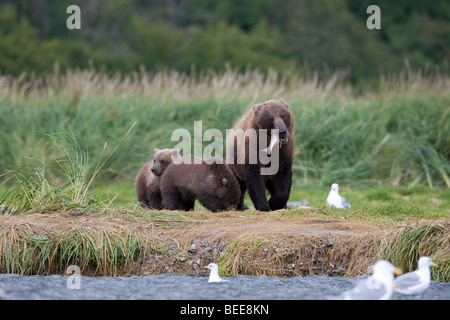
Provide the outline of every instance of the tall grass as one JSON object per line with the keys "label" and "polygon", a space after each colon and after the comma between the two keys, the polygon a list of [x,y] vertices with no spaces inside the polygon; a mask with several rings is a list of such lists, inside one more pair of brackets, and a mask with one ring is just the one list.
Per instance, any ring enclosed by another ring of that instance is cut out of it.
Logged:
{"label": "tall grass", "polygon": [[56,235],[48,233],[40,234],[28,233],[22,230],[0,230],[0,273],[13,273],[22,275],[41,274],[64,274],[69,265],[73,264],[79,266],[83,274],[115,276],[119,272],[130,274],[134,272],[133,263],[145,246],[145,240],[134,233],[119,234],[104,230],[99,233],[82,230],[71,231]]}
{"label": "tall grass", "polygon": [[54,71],[37,77],[22,75],[16,78],[0,75],[0,99],[9,99],[15,103],[26,100],[46,100],[61,97],[72,97],[75,101],[79,95],[109,97],[144,97],[163,102],[169,101],[206,100],[211,99],[220,101],[225,100],[243,101],[250,98],[257,99],[268,99],[275,95],[291,99],[301,97],[314,99],[329,95],[338,96],[351,93],[351,87],[342,81],[345,77],[345,73],[337,72],[324,79],[319,80],[318,73],[306,74],[295,71],[289,71],[282,73],[272,70],[266,73],[256,69],[248,69],[244,72],[228,67],[223,73],[212,70],[200,73],[192,71],[189,75],[172,70],[154,73],[141,68],[135,73],[111,75],[95,69],[60,71],[56,64]]}
{"label": "tall grass", "polygon": [[134,123],[120,142],[109,154],[105,154],[106,142],[95,167],[91,168],[90,163],[89,151],[79,144],[74,134],[69,132],[47,135],[50,139],[50,148],[42,148],[55,155],[63,154],[56,158],[47,160],[29,159],[29,163],[19,168],[6,171],[2,176],[6,177],[6,183],[10,182],[9,187],[0,198],[0,203],[6,206],[6,213],[11,208],[18,212],[26,213],[37,212],[44,212],[63,211],[73,208],[98,209],[104,204],[96,201],[95,197],[89,197],[88,191],[95,178],[133,128]]}
{"label": "tall grass", "polygon": [[78,141],[84,141],[92,157],[101,157],[103,141],[118,142],[131,123],[137,122],[134,132],[108,162],[97,176],[96,182],[105,183],[119,179],[133,180],[140,167],[152,156],[152,148],[167,148],[179,143],[170,140],[172,131],[178,128],[187,128],[192,134],[194,121],[203,120],[203,129],[216,128],[224,134],[251,104],[273,98],[284,98],[289,102],[296,120],[296,154],[294,164],[294,183],[298,186],[306,184],[328,185],[334,182],[351,185],[386,183],[408,185],[423,183],[433,187],[440,186],[450,187],[450,112],[450,77],[409,71],[396,77],[382,79],[379,92],[366,92],[359,94],[342,80],[343,75],[338,73],[320,81],[315,73],[307,75],[288,72],[282,74],[272,71],[265,73],[249,69],[244,74],[228,68],[224,73],[210,72],[188,75],[171,71],[152,73],[142,69],[132,74],[111,76],[97,70],[69,70],[62,72],[56,70],[37,79],[24,76],[16,78],[0,77],[0,141],[4,149],[0,160],[0,171],[22,166],[30,153],[42,159],[46,152],[42,149],[42,133],[50,134],[63,131],[73,132]]}
{"label": "tall grass", "polygon": [[417,261],[422,256],[429,256],[433,261],[437,262],[437,267],[431,269],[432,273],[432,278],[437,281],[441,281],[448,282],[450,278],[450,235],[449,231],[450,225],[447,219],[433,223],[406,227],[403,231],[386,243],[381,246],[377,253],[377,258],[387,259],[397,266],[401,267],[404,272],[410,272],[417,269]]}

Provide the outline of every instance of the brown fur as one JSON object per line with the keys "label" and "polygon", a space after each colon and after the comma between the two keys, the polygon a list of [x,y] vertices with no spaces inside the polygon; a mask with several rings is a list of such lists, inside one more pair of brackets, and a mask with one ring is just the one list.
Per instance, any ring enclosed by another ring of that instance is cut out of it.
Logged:
{"label": "brown fur", "polygon": [[[258,164],[249,164],[248,158],[249,152],[248,138],[246,139],[245,150],[237,150],[236,138],[231,135],[227,136],[227,153],[234,152],[233,164],[229,165],[237,177],[241,187],[241,199],[238,208],[242,210],[245,191],[248,189],[250,197],[257,210],[264,211],[275,210],[285,208],[289,196],[292,183],[292,165],[294,154],[294,117],[290,110],[290,106],[283,100],[270,100],[263,103],[257,104],[248,110],[235,124],[233,129],[243,129],[244,131],[250,129],[255,129],[258,137],[258,151],[266,146],[259,146],[259,129],[267,129],[267,146],[270,140],[271,129],[280,129],[280,138],[284,129],[288,141],[284,143],[279,151],[279,169],[276,174],[264,176],[260,174],[261,165],[258,158]],[[245,155],[245,164],[238,164],[237,158],[238,154]],[[268,202],[266,198],[265,189],[269,191],[271,198]]]}
{"label": "brown fur", "polygon": [[162,209],[162,200],[160,186],[161,177],[168,165],[172,163],[172,157],[176,158],[179,157],[179,149],[161,149],[154,148],[154,158],[148,162],[142,167],[137,176],[135,182],[135,187],[138,199],[142,206],[154,209]]}
{"label": "brown fur", "polygon": [[163,208],[171,210],[183,210],[188,211],[194,209],[194,203],[196,199],[206,208],[214,212],[228,210],[236,210],[240,197],[240,189],[237,180],[229,167],[225,164],[220,164],[216,163],[208,164],[202,161],[202,164],[194,164],[192,156],[190,164],[183,163],[179,164],[174,163],[168,166],[161,179],[161,190],[163,201]]}

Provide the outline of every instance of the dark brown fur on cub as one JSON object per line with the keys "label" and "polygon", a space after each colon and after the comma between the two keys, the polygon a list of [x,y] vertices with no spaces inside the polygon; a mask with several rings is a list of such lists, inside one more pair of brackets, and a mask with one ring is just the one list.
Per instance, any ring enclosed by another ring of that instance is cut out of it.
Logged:
{"label": "dark brown fur on cub", "polygon": [[191,157],[191,164],[184,163],[176,164],[174,163],[167,167],[161,179],[161,190],[163,201],[163,208],[170,210],[183,210],[188,211],[194,209],[194,203],[196,199],[206,208],[214,212],[228,210],[236,210],[240,197],[240,189],[237,180],[229,167],[225,164],[220,164],[216,163],[208,164],[204,161],[200,164],[194,164],[193,157]]}
{"label": "dark brown fur on cub", "polygon": [[145,164],[139,172],[135,181],[135,187],[138,199],[142,206],[154,209],[162,209],[162,200],[160,186],[161,177],[168,165],[172,164],[172,159],[179,158],[179,149],[161,149],[154,148],[154,158]]}
{"label": "dark brown fur on cub", "polygon": [[[280,147],[279,152],[279,169],[277,173],[273,175],[260,175],[261,165],[259,158],[257,164],[249,164],[249,145],[247,139],[245,145],[245,150],[237,150],[236,138],[230,134],[227,138],[227,155],[232,151],[234,155],[233,164],[229,164],[238,179],[241,189],[241,197],[238,209],[242,210],[244,206],[243,200],[246,189],[248,189],[250,197],[256,209],[262,211],[275,210],[285,208],[289,197],[292,183],[292,166],[294,154],[294,118],[289,105],[282,99],[280,100],[271,100],[255,105],[242,116],[235,124],[233,129],[243,129],[241,130],[255,129],[258,136],[258,147],[257,152],[266,146],[259,146],[259,129],[267,129],[267,144],[269,144],[271,132],[271,129],[279,129],[280,146],[275,146],[276,148]],[[245,157],[245,164],[238,164],[237,158],[240,151]],[[265,188],[269,191],[271,198],[267,202]]]}

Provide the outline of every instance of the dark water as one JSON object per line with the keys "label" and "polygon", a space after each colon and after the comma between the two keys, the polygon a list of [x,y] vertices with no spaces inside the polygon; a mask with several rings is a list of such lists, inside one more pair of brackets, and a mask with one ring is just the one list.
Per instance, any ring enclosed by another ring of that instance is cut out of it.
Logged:
{"label": "dark water", "polygon": [[[68,289],[67,282],[69,278],[69,286],[77,283],[70,278],[57,275],[47,276],[22,276],[11,274],[0,274],[0,299],[120,299],[124,300],[133,299],[153,299],[164,300],[168,299],[183,300],[217,300],[263,300],[268,299],[273,300],[330,299],[353,287],[355,279],[347,278],[316,276],[281,278],[262,276],[257,277],[241,275],[229,278],[230,282],[216,283],[208,283],[208,278],[187,276],[176,274],[152,275],[144,277],[80,277],[79,289]],[[450,299],[450,283],[432,282],[427,290],[420,296],[404,296],[394,292],[392,299],[431,299],[445,300]]]}

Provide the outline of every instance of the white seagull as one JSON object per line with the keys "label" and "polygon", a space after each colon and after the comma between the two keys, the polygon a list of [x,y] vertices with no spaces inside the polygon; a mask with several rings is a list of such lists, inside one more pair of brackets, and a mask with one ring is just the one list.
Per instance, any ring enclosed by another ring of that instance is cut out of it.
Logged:
{"label": "white seagull", "polygon": [[373,267],[373,271],[372,275],[365,279],[359,279],[354,288],[343,293],[342,298],[346,300],[387,300],[391,298],[394,290],[394,273],[398,274],[402,272],[389,262],[384,260],[377,261]]}
{"label": "white seagull", "polygon": [[414,294],[419,294],[425,291],[429,286],[431,278],[430,277],[430,266],[437,266],[430,258],[424,256],[419,259],[418,264],[418,270],[411,272],[407,273],[396,278],[394,282],[396,286],[396,292],[407,295]]}
{"label": "white seagull", "polygon": [[331,189],[328,195],[326,202],[328,206],[333,206],[340,209],[348,209],[351,207],[350,205],[345,198],[339,195],[339,187],[337,183],[333,183],[331,187]]}
{"label": "white seagull", "polygon": [[210,263],[209,265],[205,267],[211,271],[210,274],[208,282],[210,283],[213,282],[225,282],[229,280],[223,279],[219,276],[218,269],[218,265],[214,263]]}

